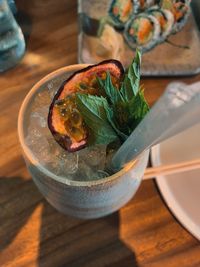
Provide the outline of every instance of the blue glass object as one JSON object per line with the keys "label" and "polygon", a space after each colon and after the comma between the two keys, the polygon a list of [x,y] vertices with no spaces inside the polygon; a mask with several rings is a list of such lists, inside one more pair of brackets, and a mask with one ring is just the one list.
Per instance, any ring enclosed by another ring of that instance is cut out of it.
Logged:
{"label": "blue glass object", "polygon": [[24,37],[22,33],[21,29],[17,23],[12,13],[6,0],[0,0],[0,72],[2,72],[16,65],[20,60],[24,54],[25,50],[25,44]]}
{"label": "blue glass object", "polygon": [[13,0],[7,0],[8,3],[11,10],[14,15],[17,13],[17,8],[15,4],[15,1]]}

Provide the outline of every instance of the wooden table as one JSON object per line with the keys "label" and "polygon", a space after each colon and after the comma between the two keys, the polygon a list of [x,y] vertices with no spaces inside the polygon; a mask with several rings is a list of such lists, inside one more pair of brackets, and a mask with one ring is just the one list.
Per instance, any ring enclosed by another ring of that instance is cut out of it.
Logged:
{"label": "wooden table", "polygon": [[[99,266],[127,267],[142,266],[185,267],[200,266],[200,243],[180,225],[170,212],[163,201],[153,180],[143,182],[135,197],[124,207],[120,211],[101,219],[95,220],[81,220],[65,216],[59,213],[47,203],[37,189],[27,171],[22,157],[17,135],[17,117],[20,105],[33,84],[49,72],[66,65],[77,63],[77,3],[73,0],[65,0],[59,1],[51,0],[45,1],[35,0],[31,1],[17,0],[17,4],[20,11],[24,12],[21,22],[26,35],[27,49],[25,56],[18,66],[0,76],[1,125],[0,190],[0,266],[16,267],[27,266],[57,267],[62,266],[78,267]],[[174,79],[146,79],[142,81],[146,88],[146,96],[151,105],[159,97],[168,83]],[[200,80],[200,76],[188,78],[182,78],[181,80],[188,83]]]}

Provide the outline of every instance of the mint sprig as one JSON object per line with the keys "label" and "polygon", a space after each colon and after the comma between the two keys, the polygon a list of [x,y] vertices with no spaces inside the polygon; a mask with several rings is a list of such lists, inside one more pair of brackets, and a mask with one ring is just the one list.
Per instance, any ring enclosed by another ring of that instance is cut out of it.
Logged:
{"label": "mint sprig", "polygon": [[91,144],[108,144],[118,139],[125,141],[149,110],[149,108],[144,96],[144,92],[140,87],[140,75],[141,55],[139,51],[136,51],[135,57],[132,63],[129,67],[124,76],[124,78],[120,85],[119,89],[114,86],[109,72],[107,73],[105,81],[97,77],[97,81],[102,92],[105,97],[96,96],[77,93],[77,104],[86,124],[90,130],[89,140]]}
{"label": "mint sprig", "polygon": [[140,81],[140,72],[141,58],[141,54],[137,49],[135,57],[132,63],[129,67],[125,74],[125,75],[121,88],[121,93],[124,99],[128,101],[132,99],[133,97],[137,95],[139,89]]}
{"label": "mint sprig", "polygon": [[90,134],[89,138],[90,144],[96,143],[97,144],[108,144],[116,140],[118,137],[115,131],[110,124],[107,118],[106,110],[109,109],[108,103],[106,99],[104,97],[100,97],[92,95],[89,95],[77,93],[76,98],[79,110],[81,113],[83,117],[86,124],[90,130]]}
{"label": "mint sprig", "polygon": [[109,72],[106,72],[106,79],[104,80],[100,79],[97,75],[97,81],[102,91],[103,90],[105,93],[107,98],[110,103],[114,104],[120,101],[123,101],[123,98],[120,92],[112,83],[111,77]]}

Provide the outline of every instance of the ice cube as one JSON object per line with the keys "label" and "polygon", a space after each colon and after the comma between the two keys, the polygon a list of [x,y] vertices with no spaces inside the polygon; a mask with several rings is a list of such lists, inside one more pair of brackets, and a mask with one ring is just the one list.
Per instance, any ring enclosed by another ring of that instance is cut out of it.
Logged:
{"label": "ice cube", "polygon": [[55,87],[55,85],[53,81],[51,81],[47,84],[48,92],[48,93],[51,99],[53,99],[55,95],[56,91],[56,90],[59,88]]}
{"label": "ice cube", "polygon": [[104,171],[100,170],[96,171],[98,170],[91,168],[92,167],[88,165],[83,162],[79,162],[78,170],[71,176],[73,180],[80,181],[91,181],[96,180],[109,176],[109,174]]}
{"label": "ice cube", "polygon": [[44,108],[37,109],[39,110],[37,112],[33,112],[31,115],[31,124],[35,124],[36,127],[42,127],[42,128],[47,126],[47,121],[46,117],[47,117],[48,110],[45,106]]}
{"label": "ice cube", "polygon": [[26,143],[29,147],[33,153],[39,160],[39,161],[45,165],[47,164],[45,163],[51,162],[51,159],[49,147],[47,139],[42,135],[37,132],[37,136],[36,133],[33,135],[28,135],[25,140]]}
{"label": "ice cube", "polygon": [[[55,78],[49,82],[48,81],[47,87],[48,91],[47,91],[51,100],[53,99],[56,93],[63,83],[63,80],[64,78],[65,81],[64,76],[63,79],[59,79],[61,78]],[[68,75],[65,77],[68,78]]]}
{"label": "ice cube", "polygon": [[76,172],[72,175],[72,179],[78,181],[86,181],[93,180],[94,172],[91,167],[86,164],[85,162],[81,161],[79,161],[78,166],[78,168]]}
{"label": "ice cube", "polygon": [[89,166],[94,170],[102,170],[105,168],[106,160],[106,150],[107,146],[105,145],[94,145],[96,146],[91,146],[79,151],[79,161],[81,161],[88,165]]}
{"label": "ice cube", "polygon": [[43,91],[38,93],[36,97],[35,98],[34,102],[32,103],[31,110],[33,112],[38,112],[38,109],[40,109],[44,107],[48,108],[51,102],[51,99],[47,90],[45,90]]}
{"label": "ice cube", "polygon": [[94,179],[99,179],[104,178],[109,176],[109,175],[106,171],[100,170],[98,170],[97,173],[95,173],[96,178]]}
{"label": "ice cube", "polygon": [[71,175],[71,179],[78,181],[88,181],[100,179],[109,175],[105,172],[103,170],[105,166],[106,158],[106,146],[102,145],[97,145],[92,147],[88,147],[79,151],[75,153],[72,153],[78,155],[78,162],[76,171]]}
{"label": "ice cube", "polygon": [[59,163],[59,167],[63,174],[73,174],[77,172],[78,168],[79,158],[77,153],[66,153],[66,151],[63,152],[57,156],[57,159]]}
{"label": "ice cube", "polygon": [[47,141],[48,139],[49,150],[54,162],[56,163],[54,167],[54,172],[59,175],[64,176],[71,174],[72,174],[77,171],[78,167],[78,155],[75,151],[75,153],[70,153],[65,150],[54,140],[53,136],[49,135]]}

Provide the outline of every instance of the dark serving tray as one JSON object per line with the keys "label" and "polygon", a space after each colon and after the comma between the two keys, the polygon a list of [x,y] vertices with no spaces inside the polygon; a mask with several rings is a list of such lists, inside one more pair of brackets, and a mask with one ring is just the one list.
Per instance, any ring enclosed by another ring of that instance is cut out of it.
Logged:
{"label": "dark serving tray", "polygon": [[[142,71],[142,76],[177,76],[194,75],[200,73],[200,34],[195,20],[200,12],[192,12],[186,24],[182,30],[176,34],[169,37],[168,41],[157,46],[150,51],[143,54]],[[128,66],[134,55],[134,51],[130,49],[124,40],[121,34],[116,32],[112,32],[113,36],[108,42],[106,38],[102,39],[95,36],[88,35],[83,24],[83,14],[87,14],[88,17],[93,19],[91,25],[86,25],[95,30],[95,22],[106,15],[109,6],[111,1],[105,0],[100,1],[96,0],[79,0],[78,10],[80,26],[78,41],[79,52],[78,59],[79,63],[96,63],[111,57],[119,60],[126,66]],[[110,52],[107,54],[101,51],[104,46],[110,45]],[[193,4],[195,11],[200,6]]]}

